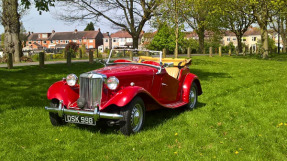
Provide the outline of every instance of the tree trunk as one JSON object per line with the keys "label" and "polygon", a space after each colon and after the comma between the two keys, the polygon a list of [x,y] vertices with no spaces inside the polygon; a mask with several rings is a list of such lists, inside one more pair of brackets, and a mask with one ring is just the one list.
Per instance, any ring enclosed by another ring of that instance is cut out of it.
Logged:
{"label": "tree trunk", "polygon": [[264,59],[268,57],[268,49],[269,51],[268,44],[268,34],[267,27],[263,27],[265,28],[261,28],[261,39],[262,43],[263,47],[262,45],[263,49],[263,57]]}
{"label": "tree trunk", "polygon": [[242,35],[236,35],[237,40],[238,48],[237,48],[239,53],[242,53]]}
{"label": "tree trunk", "polygon": [[178,10],[178,8],[177,1],[175,1],[175,24],[176,28],[175,32],[176,40],[176,44],[174,53],[174,57],[177,58],[178,56],[178,46],[179,32],[179,20],[178,13],[179,15]]}
{"label": "tree trunk", "polygon": [[2,3],[2,11],[3,9],[2,16],[2,24],[4,27],[5,32],[4,49],[4,54],[11,53],[13,54],[14,60],[16,62],[20,62],[20,56],[22,55],[20,37],[19,38],[20,28],[20,24],[19,20],[20,16],[18,13],[18,1],[16,0],[3,0]]}
{"label": "tree trunk", "polygon": [[133,47],[131,48],[135,49],[138,49],[138,42],[139,36],[133,36]]}
{"label": "tree trunk", "polygon": [[205,35],[204,34],[205,28],[203,27],[199,27],[198,31],[197,29],[196,31],[199,38],[199,48],[198,52],[201,54],[205,53],[204,52],[204,39]]}

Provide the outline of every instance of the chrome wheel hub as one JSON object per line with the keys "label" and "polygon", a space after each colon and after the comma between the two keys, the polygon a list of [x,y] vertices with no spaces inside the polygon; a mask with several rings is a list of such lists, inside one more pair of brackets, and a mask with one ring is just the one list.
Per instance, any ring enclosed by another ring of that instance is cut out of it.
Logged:
{"label": "chrome wheel hub", "polygon": [[190,108],[194,108],[195,105],[197,100],[195,99],[197,99],[196,94],[196,88],[195,87],[191,87],[189,95]]}
{"label": "chrome wheel hub", "polygon": [[136,104],[133,108],[131,112],[131,125],[133,132],[138,132],[140,129],[143,122],[143,110],[141,105],[140,104]]}

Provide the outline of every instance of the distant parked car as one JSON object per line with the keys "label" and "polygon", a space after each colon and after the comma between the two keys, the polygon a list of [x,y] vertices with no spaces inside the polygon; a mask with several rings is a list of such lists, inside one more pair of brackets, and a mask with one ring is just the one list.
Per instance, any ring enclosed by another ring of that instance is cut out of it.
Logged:
{"label": "distant parked car", "polygon": [[122,133],[126,135],[139,132],[143,127],[145,120],[145,112],[148,111],[163,108],[178,108],[184,106],[188,109],[193,109],[196,105],[198,100],[198,96],[202,94],[202,89],[197,75],[190,73],[189,67],[191,60],[183,59],[162,58],[162,52],[156,51],[150,51],[150,53],[158,55],[146,56],[140,56],[136,62],[124,59],[111,60],[113,49],[105,63],[105,67],[84,73],[80,75],[78,84],[78,77],[74,74],[70,74],[64,79],[53,84],[48,90],[47,97],[51,101],[51,105],[45,108],[49,113],[51,123],[56,126],[71,123],[91,125],[96,125],[97,120],[105,120],[110,125],[119,125]]}

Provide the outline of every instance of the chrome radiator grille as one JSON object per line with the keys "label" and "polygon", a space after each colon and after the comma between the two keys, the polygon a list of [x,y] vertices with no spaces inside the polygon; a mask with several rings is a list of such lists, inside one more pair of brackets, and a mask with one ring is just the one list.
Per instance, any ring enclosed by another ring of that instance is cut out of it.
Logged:
{"label": "chrome radiator grille", "polygon": [[80,97],[85,99],[86,103],[85,107],[83,108],[94,108],[100,105],[101,104],[102,90],[104,78],[103,75],[96,74],[92,73],[85,73],[80,75]]}

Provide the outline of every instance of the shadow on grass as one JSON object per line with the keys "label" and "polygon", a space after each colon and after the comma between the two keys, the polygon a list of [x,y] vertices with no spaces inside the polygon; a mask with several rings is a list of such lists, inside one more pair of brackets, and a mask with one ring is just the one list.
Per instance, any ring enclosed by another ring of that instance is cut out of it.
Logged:
{"label": "shadow on grass", "polygon": [[228,73],[216,72],[208,72],[198,69],[190,69],[190,72],[198,76],[200,80],[210,80],[214,78],[232,78]]}
{"label": "shadow on grass", "polygon": [[101,64],[76,63],[69,66],[65,64],[60,64],[46,65],[45,68],[41,68],[38,66],[32,66],[16,67],[11,70],[0,68],[0,92],[0,113],[6,110],[16,110],[23,107],[31,107],[44,108],[44,106],[49,104],[49,100],[47,100],[47,91],[50,86],[57,81],[61,80],[64,76],[65,78],[67,74],[74,73],[78,75],[82,73],[96,69],[102,66]]}
{"label": "shadow on grass", "polygon": [[[181,113],[186,112],[186,111],[185,107],[179,107],[181,108],[172,109],[168,109],[166,108],[158,110],[146,112],[146,116],[144,125],[142,131],[144,131],[151,130],[160,125],[163,124],[169,120],[179,116]],[[103,120],[99,122],[98,121],[96,126],[80,125],[75,126],[75,128],[79,128],[81,130],[85,130],[89,131],[93,133],[99,132],[102,134],[120,134],[119,130],[119,126],[114,126],[112,127],[108,126]],[[204,103],[198,102],[197,107],[193,110],[196,110],[205,106],[207,105]]]}

